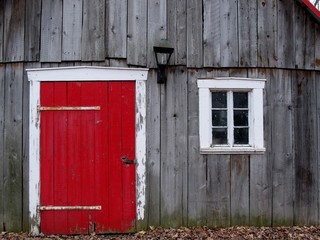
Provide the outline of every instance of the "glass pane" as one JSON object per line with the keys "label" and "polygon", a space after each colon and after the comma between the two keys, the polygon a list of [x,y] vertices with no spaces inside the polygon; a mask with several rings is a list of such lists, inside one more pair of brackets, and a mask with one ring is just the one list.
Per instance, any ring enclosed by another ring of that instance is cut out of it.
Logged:
{"label": "glass pane", "polygon": [[215,126],[227,126],[227,111],[225,110],[212,110],[212,125]]}
{"label": "glass pane", "polygon": [[216,129],[218,128],[213,128],[212,131],[212,144],[215,145],[223,144],[227,144],[227,128],[222,128]]}
{"label": "glass pane", "polygon": [[227,108],[227,92],[212,92],[212,108]]}
{"label": "glass pane", "polygon": [[248,108],[248,93],[246,92],[234,92],[233,94],[234,108]]}
{"label": "glass pane", "polygon": [[248,110],[234,110],[234,126],[248,126]]}
{"label": "glass pane", "polygon": [[234,131],[234,144],[248,144],[249,142],[249,136],[248,131],[249,133],[248,129],[249,130],[248,128],[235,128]]}

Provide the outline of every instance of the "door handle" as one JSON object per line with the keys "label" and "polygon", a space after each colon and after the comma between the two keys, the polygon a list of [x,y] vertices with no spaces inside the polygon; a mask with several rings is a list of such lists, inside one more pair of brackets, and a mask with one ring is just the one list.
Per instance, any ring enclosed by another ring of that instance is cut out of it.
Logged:
{"label": "door handle", "polygon": [[138,162],[134,159],[135,160],[131,160],[127,159],[127,156],[122,156],[121,159],[122,162],[126,164],[135,164]]}

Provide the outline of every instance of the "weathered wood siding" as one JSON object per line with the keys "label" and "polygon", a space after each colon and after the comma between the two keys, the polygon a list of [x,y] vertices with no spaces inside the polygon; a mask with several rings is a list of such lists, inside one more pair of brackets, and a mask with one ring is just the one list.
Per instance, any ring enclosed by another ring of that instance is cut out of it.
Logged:
{"label": "weathered wood siding", "polygon": [[[118,67],[145,66],[150,67],[147,86],[147,203],[145,220],[137,224],[138,228],[153,226],[177,227],[183,225],[227,226],[232,225],[265,225],[320,224],[320,192],[319,188],[320,154],[320,25],[296,2],[289,4],[283,0],[252,0],[248,1],[232,0],[83,0],[6,0],[0,2],[0,231],[29,231],[28,204],[28,145],[29,89],[25,69],[30,68],[64,67],[81,65]],[[266,152],[262,155],[200,155],[199,150],[199,112],[197,79],[224,76],[255,77],[267,79],[264,94],[264,128]],[[168,69],[168,82],[164,85],[157,84],[153,46],[161,38],[168,38],[175,50]]]}

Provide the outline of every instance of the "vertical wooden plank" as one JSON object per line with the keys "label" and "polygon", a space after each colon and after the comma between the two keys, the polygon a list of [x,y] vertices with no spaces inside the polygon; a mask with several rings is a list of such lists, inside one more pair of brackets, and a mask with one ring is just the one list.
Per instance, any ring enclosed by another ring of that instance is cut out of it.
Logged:
{"label": "vertical wooden plank", "polygon": [[207,192],[207,227],[224,226],[230,226],[230,189],[231,184],[230,173],[230,155],[207,155],[207,187],[206,185]]}
{"label": "vertical wooden plank", "polygon": [[272,0],[268,1],[262,0],[258,0],[258,53],[257,51],[258,59],[258,66],[263,67],[275,67],[277,63],[277,0]]}
{"label": "vertical wooden plank", "polygon": [[174,106],[175,110],[173,115],[175,123],[175,158],[179,166],[180,172],[180,181],[181,187],[180,193],[182,206],[181,207],[182,211],[181,214],[182,220],[181,225],[186,226],[188,218],[187,219],[188,213],[188,147],[187,149],[188,144],[187,140],[188,136],[188,105],[187,70],[185,67],[179,67],[175,69],[175,76],[173,80],[175,84],[174,91],[175,98],[174,101]]}
{"label": "vertical wooden plank", "polygon": [[25,42],[24,57],[25,61],[39,61],[40,57],[40,40],[41,8],[41,0],[30,0],[32,1],[27,1],[26,7],[25,28]]}
{"label": "vertical wooden plank", "polygon": [[3,190],[4,184],[4,160],[5,162],[4,155],[4,128],[5,124],[4,120],[5,116],[4,117],[5,111],[4,113],[5,107],[4,109],[5,103],[5,85],[4,87],[5,79],[5,74],[4,76],[5,70],[5,66],[4,64],[0,64],[0,114],[0,229],[1,231],[5,231],[4,227],[2,223],[4,222],[4,188]]}
{"label": "vertical wooden plank", "polygon": [[147,170],[148,206],[148,224],[151,226],[160,226],[160,193],[161,195],[160,180],[161,168],[160,149],[161,145],[160,144],[161,135],[159,134],[161,129],[160,124],[161,113],[160,108],[160,86],[162,85],[157,84],[157,74],[155,70],[149,72],[147,84],[147,112],[150,114],[147,114],[147,160]]}
{"label": "vertical wooden plank", "polygon": [[[320,70],[320,24],[316,24],[315,27],[316,25],[315,36],[315,70]],[[1,17],[1,12],[0,15]],[[1,25],[0,28],[1,30]],[[0,57],[1,59],[1,54]],[[0,44],[1,46],[1,42]],[[0,50],[1,52],[1,48]]]}
{"label": "vertical wooden plank", "polygon": [[194,0],[188,0],[187,3],[187,67],[199,67],[203,66],[203,39],[202,28],[203,30],[202,21],[202,11],[203,7],[202,5],[202,1]]}
{"label": "vertical wooden plank", "polygon": [[[161,85],[161,114],[161,139],[161,204],[161,226],[168,227],[177,227],[182,225],[182,179],[183,175],[182,168],[182,163],[183,159],[180,159],[176,154],[180,152],[176,149],[178,143],[177,139],[178,135],[176,134],[177,128],[177,119],[178,115],[175,103],[175,98],[178,97],[177,92],[174,72],[171,68],[168,72],[168,79],[166,85]],[[184,125],[183,120],[181,119],[181,125]],[[183,147],[179,150],[183,152]]]}
{"label": "vertical wooden plank", "polygon": [[110,67],[126,67],[126,68],[128,67],[126,59],[110,59],[109,63],[110,65]]}
{"label": "vertical wooden plank", "polygon": [[238,24],[237,12],[238,8],[237,4],[238,0],[221,0],[220,4],[220,21],[221,27],[223,34],[221,34],[221,39],[220,46],[221,50],[220,55],[221,67],[237,67],[239,64],[239,40],[237,22]]}
{"label": "vertical wooden plank", "polygon": [[207,76],[204,70],[189,69],[188,72],[188,226],[205,225],[206,223],[206,173],[207,169],[206,158],[204,155],[200,155],[199,146],[199,99],[198,94],[197,79],[201,77]]}
{"label": "vertical wooden plank", "polygon": [[148,21],[147,38],[148,42],[147,43],[147,66],[150,67],[156,67],[155,55],[152,47],[158,44],[160,39],[166,39],[167,37],[167,21],[166,23],[167,17],[167,1],[165,0],[148,0],[148,18],[147,23]]}
{"label": "vertical wooden plank", "polygon": [[62,60],[81,60],[81,42],[82,38],[81,34],[82,26],[82,0],[72,0],[70,1],[63,1],[63,16],[62,33],[63,31],[62,40]]}
{"label": "vertical wooden plank", "polygon": [[61,44],[62,32],[62,0],[50,0],[42,2],[42,7],[41,30],[41,43],[40,62],[61,62],[61,52],[62,48]]}
{"label": "vertical wooden plank", "polygon": [[272,220],[272,160],[270,156],[271,150],[271,138],[272,114],[273,112],[271,108],[272,95],[271,90],[271,81],[274,80],[270,78],[270,70],[264,69],[259,70],[255,69],[250,69],[248,72],[248,77],[257,78],[263,78],[267,80],[265,84],[264,95],[264,103],[263,107],[264,113],[264,135],[266,152],[262,155],[251,155],[250,158],[250,225],[259,226],[271,226]]}
{"label": "vertical wooden plank", "polygon": [[[314,19],[314,17],[309,14],[307,15],[306,16],[306,23],[305,21],[306,33],[305,37],[306,53],[305,58],[306,60],[305,69],[315,69],[315,29],[316,25]],[[316,24],[319,25],[319,23]]]}
{"label": "vertical wooden plank", "polygon": [[277,24],[278,52],[277,50],[278,57],[278,61],[277,66],[280,68],[294,68],[295,53],[294,50],[294,29],[293,22],[294,14],[293,10],[294,8],[294,4],[289,4],[284,0],[280,0],[278,3],[278,10],[277,14],[278,18]]}
{"label": "vertical wooden plank", "polygon": [[24,30],[25,4],[25,0],[6,0],[4,4],[5,9],[4,10],[4,60],[9,62],[10,61],[24,61]]}
{"label": "vertical wooden plank", "polygon": [[257,0],[245,1],[240,0],[238,3],[238,14],[239,48],[239,66],[253,67],[257,66],[257,19],[258,14],[257,7]]}
{"label": "vertical wooden plank", "polygon": [[249,171],[250,157],[247,155],[231,155],[231,206],[230,204],[231,210],[231,225],[249,225],[249,215],[250,217],[249,208]]}
{"label": "vertical wooden plank", "polygon": [[4,162],[3,166],[4,176],[4,184],[3,188],[4,196],[4,220],[6,231],[21,231],[22,229],[21,223],[22,223],[22,166],[22,113],[23,79],[23,64],[15,63],[6,66],[5,77],[6,78],[5,85],[5,118],[4,141]]}
{"label": "vertical wooden plank", "polygon": [[4,48],[4,30],[3,32],[4,26],[4,2],[6,1],[0,1],[0,62],[3,62],[4,58],[3,54]]}
{"label": "vertical wooden plank", "polygon": [[295,81],[293,90],[295,103],[294,104],[294,124],[295,134],[294,139],[295,155],[294,159],[295,173],[295,191],[294,214],[294,224],[301,225],[309,225],[316,224],[318,220],[318,214],[315,210],[318,206],[318,189],[317,156],[317,149],[313,146],[317,146],[317,136],[316,138],[317,129],[316,122],[317,124],[316,106],[315,77],[314,73],[309,72],[297,71],[295,77]]}
{"label": "vertical wooden plank", "polygon": [[83,14],[82,37],[82,48],[81,52],[82,56],[82,61],[100,60],[104,60],[106,52],[105,49],[105,0],[92,0],[90,1],[83,1]]}
{"label": "vertical wooden plank", "polygon": [[206,67],[221,66],[220,59],[220,51],[221,37],[220,14],[220,5],[221,5],[220,1],[215,1],[205,0],[203,4],[204,4],[203,9],[204,18],[203,25],[203,43],[204,65]]}
{"label": "vertical wooden plank", "polygon": [[300,4],[296,2],[294,5],[294,35],[295,63],[295,68],[302,69],[305,67],[305,63],[306,59],[305,60],[306,50],[305,40],[306,32],[306,25],[305,18],[306,18],[305,14],[306,10],[302,8]]}
{"label": "vertical wooden plank", "polygon": [[[29,88],[30,84],[27,77],[26,71],[24,71],[23,86],[23,127],[22,125],[23,131],[23,144],[22,148],[23,160],[23,167],[22,165],[23,173],[22,171],[23,177],[23,183],[22,181],[23,189],[23,207],[22,205],[23,212],[22,227],[23,231],[30,231],[29,220],[29,165]],[[24,69],[40,68],[40,63],[28,63],[24,65]]]}
{"label": "vertical wooden plank", "polygon": [[127,60],[129,65],[133,65],[146,66],[147,64],[147,9],[148,0],[129,0],[128,3],[128,9],[131,9],[128,12],[128,25],[127,48]]}
{"label": "vertical wooden plank", "polygon": [[168,15],[167,13],[168,22],[167,26],[168,30],[168,39],[174,48],[174,52],[172,58],[170,62],[177,65],[186,65],[187,61],[187,0],[177,0],[175,1],[167,1],[168,8]]}
{"label": "vertical wooden plank", "polygon": [[271,76],[272,113],[272,126],[271,135],[272,133],[271,144],[272,152],[270,157],[272,158],[273,188],[273,225],[293,225],[293,166],[294,156],[293,157],[294,148],[293,144],[294,134],[293,119],[292,104],[292,79],[291,72],[286,70],[277,70],[274,75]]}
{"label": "vertical wooden plank", "polygon": [[106,31],[106,56],[110,58],[126,58],[127,54],[127,23],[128,5],[127,0],[110,0],[106,2],[106,26],[107,30]]}

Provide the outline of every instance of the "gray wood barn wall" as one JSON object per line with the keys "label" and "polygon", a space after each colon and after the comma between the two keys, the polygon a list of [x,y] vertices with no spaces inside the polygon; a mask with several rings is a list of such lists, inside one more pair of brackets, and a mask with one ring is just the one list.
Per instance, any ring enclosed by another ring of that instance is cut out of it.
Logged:
{"label": "gray wood barn wall", "polygon": [[[276,0],[67,0],[1,0],[0,8],[0,231],[29,231],[28,206],[28,109],[29,89],[25,69],[29,68],[89,65],[97,66],[150,67],[147,89],[147,214],[144,221],[137,223],[138,229],[150,225],[172,227],[183,225],[290,225],[294,224],[303,225],[320,224],[319,204],[320,200],[319,181],[320,159],[320,121],[320,26],[304,8],[294,1]],[[197,78],[214,76],[262,77],[267,79],[264,95],[264,127],[266,151],[264,155],[199,155]],[[157,85],[153,47],[160,38],[168,38],[175,49],[168,71],[168,81],[166,85]]]}

